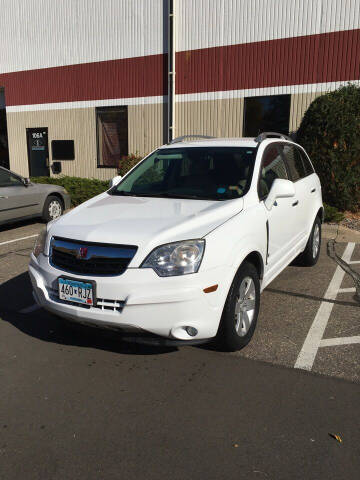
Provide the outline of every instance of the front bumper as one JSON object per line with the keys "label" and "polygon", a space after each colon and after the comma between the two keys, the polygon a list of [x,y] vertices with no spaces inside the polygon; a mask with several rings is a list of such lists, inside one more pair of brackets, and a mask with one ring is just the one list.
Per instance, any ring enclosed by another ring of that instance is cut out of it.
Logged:
{"label": "front bumper", "polygon": [[[96,283],[96,293],[99,305],[90,308],[67,303],[59,300],[57,292],[58,277],[64,275],[70,278],[89,280],[89,277],[67,273],[50,265],[48,257],[41,255],[36,259],[32,254],[29,269],[35,299],[40,306],[53,313],[76,322],[119,329],[145,331],[169,339],[195,341],[209,339],[216,335],[227,293],[225,277],[230,273],[223,268],[195,274],[166,278],[160,277],[151,269],[128,268],[122,275],[110,277],[91,277]],[[195,327],[199,333],[194,337],[189,336],[185,329],[186,326]],[[205,294],[202,289],[216,284],[220,285],[215,292]]]}

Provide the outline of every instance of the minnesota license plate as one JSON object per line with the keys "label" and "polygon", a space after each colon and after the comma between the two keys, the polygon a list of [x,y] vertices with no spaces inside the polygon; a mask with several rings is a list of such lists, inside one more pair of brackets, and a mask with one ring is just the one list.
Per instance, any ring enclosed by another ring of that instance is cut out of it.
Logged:
{"label": "minnesota license plate", "polygon": [[95,286],[93,282],[86,282],[65,278],[62,277],[58,278],[59,298],[63,300],[84,304],[90,305],[90,306],[94,304],[95,292]]}

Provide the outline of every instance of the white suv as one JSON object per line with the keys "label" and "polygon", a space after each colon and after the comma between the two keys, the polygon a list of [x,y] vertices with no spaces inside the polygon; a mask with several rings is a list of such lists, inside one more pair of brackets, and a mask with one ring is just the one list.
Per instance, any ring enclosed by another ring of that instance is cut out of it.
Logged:
{"label": "white suv", "polygon": [[238,350],[248,343],[254,332],[259,311],[260,293],[277,275],[297,257],[305,265],[314,265],[319,257],[323,208],[320,182],[304,149],[282,134],[264,133],[255,138],[194,140],[187,137],[181,137],[151,153],[121,180],[117,177],[112,188],[79,206],[62,217],[48,224],[37,240],[29,267],[35,298],[39,305],[61,317],[81,323],[121,329],[132,337],[151,337],[183,344],[207,341],[215,337],[226,350]]}

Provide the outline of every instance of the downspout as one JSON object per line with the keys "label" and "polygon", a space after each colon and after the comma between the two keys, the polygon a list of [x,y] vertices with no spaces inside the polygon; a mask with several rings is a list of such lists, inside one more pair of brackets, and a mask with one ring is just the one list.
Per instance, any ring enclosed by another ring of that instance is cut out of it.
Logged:
{"label": "downspout", "polygon": [[175,39],[176,41],[175,32],[175,0],[168,0],[168,71],[168,106],[167,110],[168,116],[168,143],[175,138],[175,73],[176,75],[175,66],[175,54],[176,46]]}

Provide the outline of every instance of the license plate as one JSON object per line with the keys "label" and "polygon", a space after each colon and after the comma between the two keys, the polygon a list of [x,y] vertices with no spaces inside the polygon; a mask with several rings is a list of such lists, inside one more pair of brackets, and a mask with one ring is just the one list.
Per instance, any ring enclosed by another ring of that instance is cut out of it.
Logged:
{"label": "license plate", "polygon": [[59,297],[60,299],[77,303],[85,304],[90,306],[94,304],[95,290],[93,282],[86,282],[60,277],[58,279]]}

